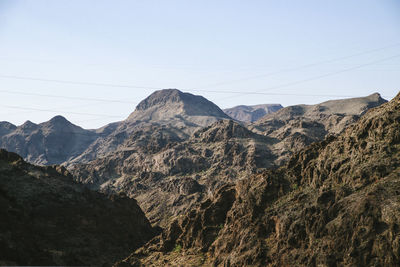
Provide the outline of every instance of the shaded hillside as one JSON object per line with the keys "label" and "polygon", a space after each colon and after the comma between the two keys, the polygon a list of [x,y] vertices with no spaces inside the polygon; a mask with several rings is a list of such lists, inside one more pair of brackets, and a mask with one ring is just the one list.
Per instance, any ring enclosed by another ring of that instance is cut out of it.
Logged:
{"label": "shaded hillside", "polygon": [[250,106],[242,105],[236,106],[232,108],[224,109],[223,111],[232,118],[239,121],[246,122],[254,122],[266,115],[277,111],[282,108],[284,108],[279,104],[262,104],[260,105],[254,105]]}
{"label": "shaded hillside", "polygon": [[[146,146],[137,146],[141,139],[156,137],[140,134],[131,136],[125,144],[126,149],[115,152],[86,164],[77,165],[70,169],[78,181],[107,192],[117,192],[122,191],[137,199],[151,221],[165,225],[171,218],[185,213],[202,200],[205,196],[224,184],[232,182],[264,168],[272,166],[274,158],[268,147],[274,141],[269,138],[259,135],[232,121],[224,120],[213,124],[194,133],[188,140],[159,145],[162,139],[147,140]],[[161,132],[153,131],[153,133],[161,138],[166,129]]]}
{"label": "shaded hillside", "polygon": [[327,101],[316,105],[299,105],[286,107],[275,112],[265,116],[250,126],[250,129],[257,132],[277,139],[279,142],[274,148],[279,157],[276,163],[281,164],[284,162],[295,152],[314,142],[323,140],[325,136],[331,134],[335,135],[340,133],[347,127],[358,120],[368,109],[378,106],[388,101],[381,98],[380,94],[376,93],[366,97]]}
{"label": "shaded hillside", "polygon": [[399,266],[400,254],[400,93],[395,99],[366,113],[359,122],[351,126],[337,137],[331,137],[302,150],[294,155],[285,166],[243,179],[234,186],[227,186],[221,189],[212,197],[201,204],[199,208],[176,220],[157,238],[117,265],[122,266],[156,266],[160,265],[169,266],[250,266]]}
{"label": "shaded hillside", "polygon": [[73,158],[81,154],[99,135],[91,131],[83,129],[71,123],[62,116],[57,116],[48,121],[40,124],[35,124],[29,121],[18,127],[6,122],[0,123],[0,147],[19,154],[26,160],[32,163],[43,165],[60,164]]}
{"label": "shaded hillside", "polygon": [[56,166],[39,167],[28,164],[18,155],[4,150],[0,150],[0,265],[81,265],[110,265],[114,261],[128,255],[131,250],[137,248],[154,236],[157,232],[152,227],[137,204],[135,200],[120,196],[115,196],[108,198],[102,194],[88,190],[81,185],[72,182],[72,177],[64,168]]}

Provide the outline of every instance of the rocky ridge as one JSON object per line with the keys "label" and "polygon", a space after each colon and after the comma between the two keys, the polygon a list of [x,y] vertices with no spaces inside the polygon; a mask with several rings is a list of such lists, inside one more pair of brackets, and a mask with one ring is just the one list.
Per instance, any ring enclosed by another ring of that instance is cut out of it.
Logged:
{"label": "rocky ridge", "polygon": [[276,161],[276,165],[281,165],[295,152],[315,142],[323,140],[328,135],[335,135],[339,134],[350,125],[355,122],[368,110],[387,102],[377,93],[365,97],[344,99],[327,101],[316,105],[296,105],[283,108],[274,113],[268,114],[249,126],[250,129],[256,132],[279,140],[274,148],[279,156]]}
{"label": "rocky ridge", "polygon": [[197,210],[173,221],[163,233],[116,266],[214,266],[398,266],[400,259],[400,199],[400,94],[390,102],[366,112],[356,124],[350,126],[338,136],[330,136],[322,142],[316,143],[294,154],[286,164],[278,169],[272,169],[240,181],[234,186],[224,186],[212,197],[204,201]]}
{"label": "rocky ridge", "polygon": [[19,154],[28,161],[34,164],[44,165],[59,164],[66,162],[80,155],[93,141],[99,137],[99,134],[89,130],[85,130],[80,127],[73,124],[61,116],[57,116],[46,122],[38,124],[28,121],[19,127],[6,122],[0,122],[0,147]]}

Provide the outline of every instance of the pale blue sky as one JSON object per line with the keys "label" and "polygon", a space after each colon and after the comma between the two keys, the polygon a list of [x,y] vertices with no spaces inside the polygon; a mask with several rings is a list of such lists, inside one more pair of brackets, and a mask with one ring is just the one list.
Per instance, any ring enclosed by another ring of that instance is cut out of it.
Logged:
{"label": "pale blue sky", "polygon": [[[342,96],[363,96],[377,91],[387,98],[393,97],[399,90],[400,64],[400,0],[394,0],[268,0],[229,1],[221,0],[162,0],[157,1],[113,0],[0,0],[0,119],[20,124],[27,120],[41,122],[59,114],[86,128],[96,128],[110,122],[124,119],[135,107],[136,103],[158,88],[176,88],[204,96],[224,108],[242,104],[280,103],[285,106],[302,103],[311,104]],[[80,84],[44,81],[43,80],[86,82],[90,84]],[[92,101],[94,99],[115,100],[121,102]],[[109,86],[97,86],[89,83],[110,84]],[[248,94],[256,91],[263,94]],[[47,95],[68,97],[51,97]]]}

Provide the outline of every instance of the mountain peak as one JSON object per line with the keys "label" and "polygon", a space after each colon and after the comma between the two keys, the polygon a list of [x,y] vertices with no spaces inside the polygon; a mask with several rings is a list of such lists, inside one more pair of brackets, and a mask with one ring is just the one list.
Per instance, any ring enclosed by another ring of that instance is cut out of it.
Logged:
{"label": "mountain peak", "polygon": [[129,121],[139,121],[137,120],[154,121],[169,120],[181,116],[192,116],[212,117],[222,119],[229,119],[229,117],[216,105],[202,96],[195,95],[175,89],[164,89],[162,90],[156,91],[139,103],[135,110],[128,118]]}
{"label": "mountain peak", "polygon": [[145,110],[156,105],[165,104],[169,102],[178,102],[183,101],[183,97],[185,93],[182,92],[176,89],[162,89],[164,90],[160,90],[156,91],[146,98],[140,102],[136,108],[136,110]]}
{"label": "mountain peak", "polygon": [[64,117],[60,115],[58,115],[50,119],[47,123],[48,123],[52,125],[69,125],[72,123],[69,121]]}
{"label": "mountain peak", "polygon": [[29,120],[28,120],[23,124],[18,128],[20,128],[26,130],[33,130],[37,128],[38,126],[38,125],[34,123]]}

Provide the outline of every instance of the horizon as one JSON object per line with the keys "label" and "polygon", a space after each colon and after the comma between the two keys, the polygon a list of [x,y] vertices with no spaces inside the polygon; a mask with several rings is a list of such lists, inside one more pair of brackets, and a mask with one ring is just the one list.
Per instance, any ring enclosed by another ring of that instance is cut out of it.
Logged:
{"label": "horizon", "polygon": [[96,129],[109,123],[124,120],[135,108],[138,103],[153,92],[163,88],[177,88],[181,91],[203,96],[223,109],[241,105],[280,104],[284,107],[299,104],[315,104],[330,100],[365,96],[378,92],[386,100],[392,99],[398,92],[398,78],[400,67],[400,2],[394,0],[353,2],[343,0],[323,2],[313,0],[285,3],[257,1],[244,3],[239,1],[194,1],[189,3],[177,0],[140,2],[136,1],[26,1],[2,0],[0,4],[0,71],[1,89],[0,120],[20,125],[28,120],[38,124],[59,115],[86,129]]}

